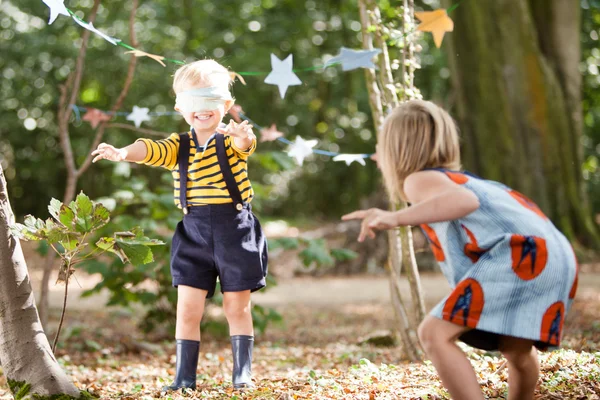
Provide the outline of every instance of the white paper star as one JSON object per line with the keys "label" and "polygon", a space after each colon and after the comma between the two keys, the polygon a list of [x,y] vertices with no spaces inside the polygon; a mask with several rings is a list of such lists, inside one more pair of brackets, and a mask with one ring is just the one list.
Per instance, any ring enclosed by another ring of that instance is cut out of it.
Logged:
{"label": "white paper star", "polygon": [[301,81],[292,70],[293,64],[293,55],[291,54],[283,61],[279,59],[273,54],[271,54],[271,58],[272,70],[266,78],[264,82],[270,84],[277,85],[279,88],[280,95],[283,100],[288,87],[294,85],[301,85]]}
{"label": "white paper star", "polygon": [[64,0],[42,0],[50,9],[50,15],[48,24],[50,25],[55,21],[59,14],[64,15],[68,17],[70,15],[67,9],[64,4]]}
{"label": "white paper star", "polygon": [[85,22],[74,16],[73,15],[73,19],[81,26],[99,35],[112,44],[115,45],[118,43],[116,42],[121,40],[114,38],[113,38],[96,29],[91,22],[89,23]]}
{"label": "white paper star", "polygon": [[364,156],[361,154],[341,154],[334,157],[332,161],[344,161],[348,166],[353,162],[357,162],[364,166],[366,165]]}
{"label": "white paper star", "polygon": [[318,142],[318,140],[304,140],[301,136],[296,136],[295,141],[291,145],[290,149],[287,152],[289,156],[296,159],[297,163],[301,166],[303,165],[304,158],[313,153],[312,149]]}
{"label": "white paper star", "polygon": [[326,67],[335,63],[342,62],[342,71],[347,71],[359,68],[376,68],[372,61],[373,57],[381,52],[381,49],[363,50],[355,50],[344,47],[342,47],[338,56],[332,58],[325,63]]}
{"label": "white paper star", "polygon": [[139,128],[142,122],[146,121],[150,121],[151,119],[148,114],[149,110],[149,108],[142,108],[137,106],[133,106],[133,111],[125,118],[130,121],[134,121],[135,127]]}

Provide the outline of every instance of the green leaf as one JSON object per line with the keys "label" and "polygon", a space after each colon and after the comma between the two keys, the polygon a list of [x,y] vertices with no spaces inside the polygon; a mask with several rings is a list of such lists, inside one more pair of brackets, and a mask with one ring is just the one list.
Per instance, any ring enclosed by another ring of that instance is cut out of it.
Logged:
{"label": "green leaf", "polygon": [[278,248],[282,248],[288,250],[297,249],[299,246],[299,241],[297,238],[283,237],[282,238],[272,239],[268,240],[269,250],[274,250]]}
{"label": "green leaf", "polygon": [[74,250],[80,245],[80,240],[79,242],[78,237],[73,238],[72,235],[67,234],[64,239],[59,242],[65,249],[65,250],[70,252]]}
{"label": "green leaf", "polygon": [[51,218],[46,220],[45,234],[49,243],[58,243],[70,240],[69,239],[68,234],[68,230],[63,226],[56,223]]}
{"label": "green leaf", "polygon": [[44,239],[36,234],[34,230],[33,233],[31,230],[22,224],[16,223],[10,227],[10,231],[16,238],[27,241],[36,241]]}
{"label": "green leaf", "polygon": [[96,230],[108,223],[110,219],[110,213],[108,209],[99,203],[95,203],[93,208],[92,215],[92,226],[91,230]]}
{"label": "green leaf", "polygon": [[52,198],[48,207],[49,212],[51,216],[55,218],[58,222],[60,220],[59,217],[60,211],[63,204],[62,202],[54,198]]}
{"label": "green leaf", "polygon": [[115,239],[110,237],[102,237],[96,242],[96,246],[103,250],[111,252],[115,254],[120,258],[123,263],[127,263],[127,257],[117,244]]}
{"label": "green leaf", "polygon": [[132,390],[131,392],[133,393],[137,393],[141,391],[143,387],[143,385],[141,384],[136,384]]}
{"label": "green leaf", "polygon": [[310,240],[308,243],[308,247],[300,253],[302,259],[305,266],[310,266],[313,262],[320,266],[325,266],[334,264],[334,259],[330,255],[325,245],[325,241],[321,239],[317,240]]}
{"label": "green leaf", "polygon": [[153,255],[151,249],[145,245],[132,244],[118,241],[118,245],[125,254],[129,261],[134,265],[139,265],[146,264],[150,262],[154,261]]}
{"label": "green leaf", "polygon": [[77,197],[76,200],[77,210],[78,212],[78,216],[86,215],[91,215],[93,210],[94,205],[93,203],[89,198],[89,197],[82,192],[80,192]]}
{"label": "green leaf", "polygon": [[95,351],[99,351],[102,350],[102,345],[97,342],[93,340],[88,340],[90,339],[84,341],[87,347]]}
{"label": "green leaf", "polygon": [[33,232],[43,229],[45,225],[43,220],[36,218],[31,215],[27,215],[25,218],[24,222],[25,226]]}
{"label": "green leaf", "polygon": [[80,193],[77,197],[75,201],[70,204],[69,208],[71,208],[76,215],[75,222],[75,228],[77,232],[84,233],[89,233],[92,229],[92,218],[93,204],[89,197],[82,193]]}
{"label": "green leaf", "polygon": [[355,259],[358,255],[357,253],[351,250],[347,249],[343,249],[339,248],[341,249],[332,249],[331,252],[331,256],[336,259],[334,260],[341,261],[345,261]]}
{"label": "green leaf", "polygon": [[63,204],[60,206],[59,220],[63,225],[69,229],[73,229],[73,221],[75,218],[75,214],[71,208]]}

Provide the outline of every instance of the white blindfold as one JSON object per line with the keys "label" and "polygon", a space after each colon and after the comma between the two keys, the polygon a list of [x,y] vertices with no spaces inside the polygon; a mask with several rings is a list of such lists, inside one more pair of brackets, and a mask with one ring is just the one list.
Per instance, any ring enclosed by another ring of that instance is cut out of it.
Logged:
{"label": "white blindfold", "polygon": [[225,102],[232,99],[230,92],[226,89],[218,87],[212,86],[210,87],[194,89],[178,93],[176,96],[176,100],[175,107],[182,112],[198,112],[214,110],[225,104]]}

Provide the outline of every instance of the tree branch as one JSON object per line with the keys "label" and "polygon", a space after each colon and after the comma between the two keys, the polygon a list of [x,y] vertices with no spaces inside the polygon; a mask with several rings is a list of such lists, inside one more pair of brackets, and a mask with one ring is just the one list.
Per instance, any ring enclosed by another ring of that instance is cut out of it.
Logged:
{"label": "tree branch", "polygon": [[[114,113],[120,109],[129,91],[134,76],[137,59],[132,53],[129,63],[128,69],[124,84],[120,94],[110,111]],[[77,171],[77,176],[80,176],[90,167],[92,160],[91,152],[100,144],[106,127],[107,122],[103,120],[98,128],[85,160]],[[135,16],[138,6],[138,0],[133,0],[129,21],[130,39],[133,47],[137,47],[138,43],[136,38],[134,26],[135,22]]]}
{"label": "tree branch", "polygon": [[166,132],[156,131],[148,129],[138,128],[132,125],[121,123],[113,123],[111,124],[107,124],[105,128],[111,128],[124,129],[142,133],[142,134],[164,138],[170,135]]}

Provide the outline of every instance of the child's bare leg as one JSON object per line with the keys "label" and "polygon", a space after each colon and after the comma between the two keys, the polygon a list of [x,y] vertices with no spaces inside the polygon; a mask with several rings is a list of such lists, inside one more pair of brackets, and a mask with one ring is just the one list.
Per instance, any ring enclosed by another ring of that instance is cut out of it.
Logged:
{"label": "child's bare leg", "polygon": [[239,292],[225,292],[223,295],[223,309],[228,322],[231,336],[238,335],[253,335],[253,325],[251,311],[250,294],[250,290]]}
{"label": "child's bare leg", "polygon": [[182,339],[200,341],[200,322],[202,318],[206,299],[207,291],[184,285],[178,285],[178,292],[176,330],[176,339]]}
{"label": "child's bare leg", "polygon": [[533,399],[535,390],[539,376],[539,364],[537,354],[537,349],[533,346],[533,341],[511,337],[503,336],[500,342],[500,350],[508,362],[509,379],[508,377],[509,391],[508,400],[526,400]]}
{"label": "child's bare leg", "polygon": [[471,364],[464,353],[456,343],[457,338],[468,329],[457,325],[428,315],[421,324],[418,332],[421,343],[423,347],[436,369],[444,386],[450,392],[452,399],[471,400],[479,400],[484,399],[482,392]]}

